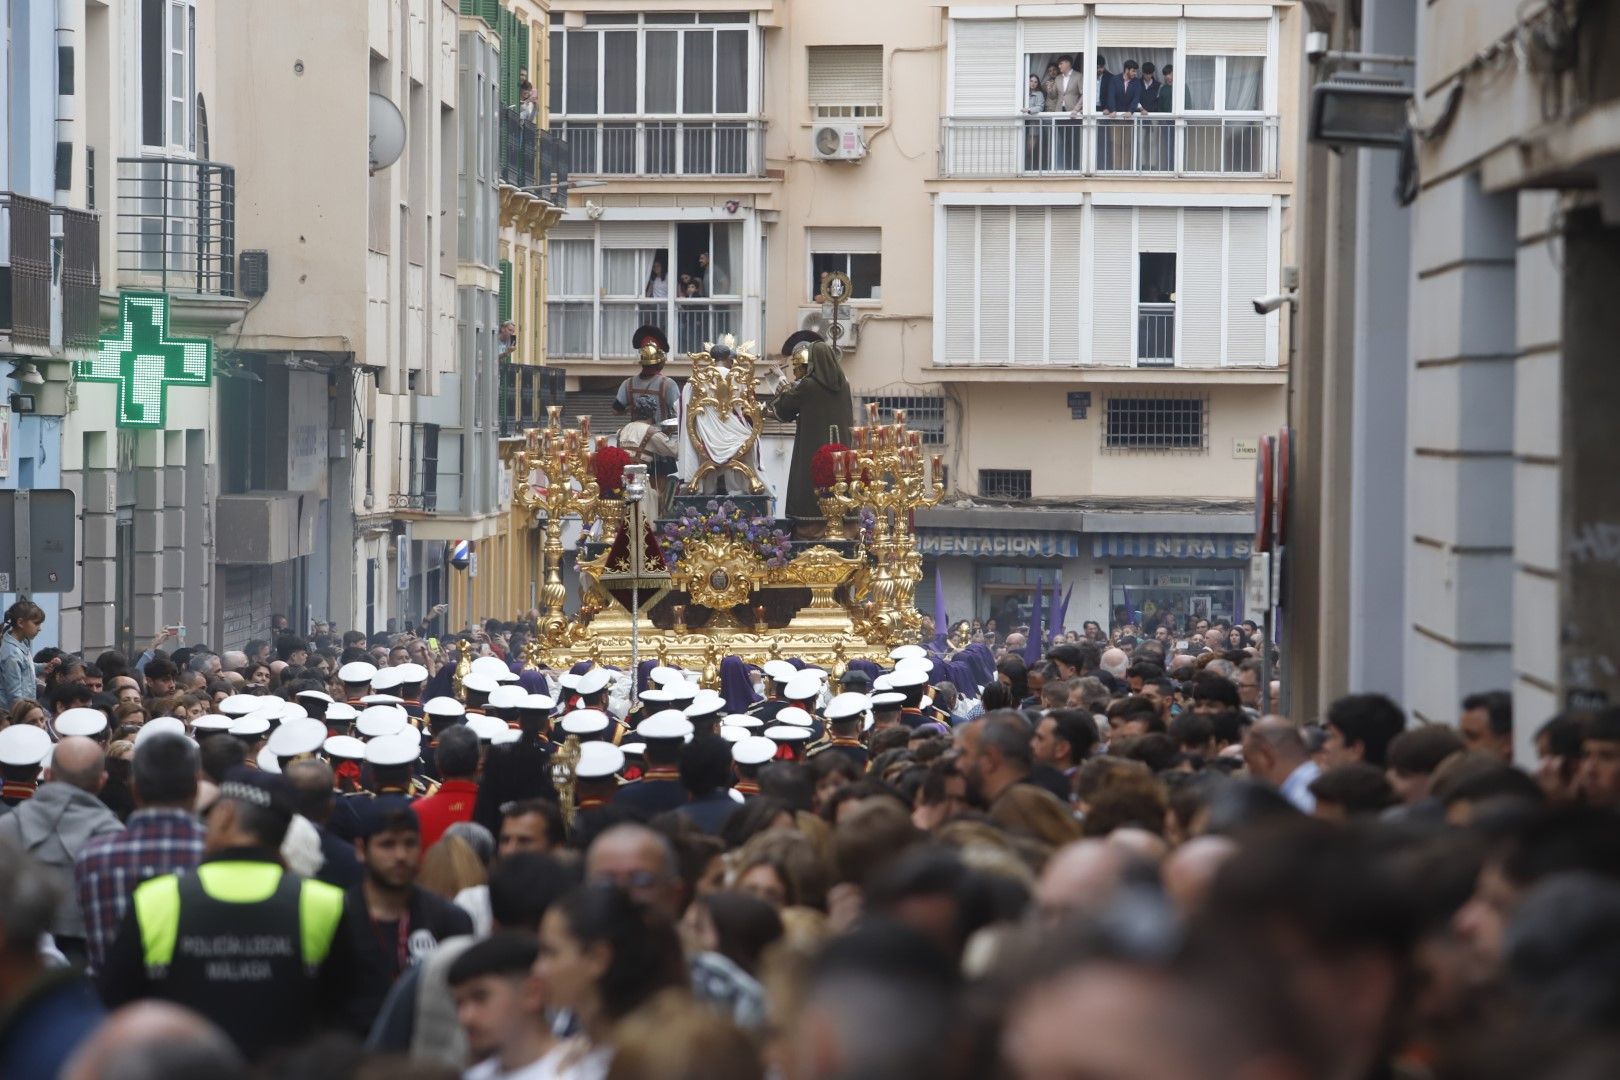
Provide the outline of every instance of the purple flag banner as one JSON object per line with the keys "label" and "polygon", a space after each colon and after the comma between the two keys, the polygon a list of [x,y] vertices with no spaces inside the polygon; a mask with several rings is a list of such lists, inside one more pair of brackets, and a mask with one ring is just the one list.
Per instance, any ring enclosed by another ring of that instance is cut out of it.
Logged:
{"label": "purple flag banner", "polygon": [[1034,607],[1032,619],[1023,654],[1027,665],[1033,665],[1044,655],[1043,637],[1042,606],[1044,598],[1044,580],[1038,580],[1034,593]]}

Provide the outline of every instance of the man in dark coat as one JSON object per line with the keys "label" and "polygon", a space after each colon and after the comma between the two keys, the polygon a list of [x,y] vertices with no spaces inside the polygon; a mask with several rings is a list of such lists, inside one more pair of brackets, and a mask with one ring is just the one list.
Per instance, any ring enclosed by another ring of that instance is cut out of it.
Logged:
{"label": "man in dark coat", "polygon": [[[806,369],[775,400],[773,409],[779,419],[797,421],[786,499],[786,515],[798,521],[818,521],[822,516],[812,480],[811,463],[816,452],[829,442],[849,443],[854,422],[850,388],[832,346],[823,341],[808,344]],[[800,367],[795,353],[795,370]]]}

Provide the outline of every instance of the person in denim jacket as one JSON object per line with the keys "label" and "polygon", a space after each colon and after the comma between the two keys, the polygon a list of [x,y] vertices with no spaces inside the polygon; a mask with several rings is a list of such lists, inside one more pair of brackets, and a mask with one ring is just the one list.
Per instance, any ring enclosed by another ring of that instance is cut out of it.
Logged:
{"label": "person in denim jacket", "polygon": [[36,668],[32,657],[31,644],[41,630],[45,617],[41,608],[30,600],[19,600],[5,612],[3,629],[0,633],[0,707],[8,710],[16,701],[36,698],[38,692]]}

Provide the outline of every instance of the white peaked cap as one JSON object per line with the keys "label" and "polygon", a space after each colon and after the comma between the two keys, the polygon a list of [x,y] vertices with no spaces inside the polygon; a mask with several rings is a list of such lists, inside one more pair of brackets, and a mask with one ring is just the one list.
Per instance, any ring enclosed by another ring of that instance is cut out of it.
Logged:
{"label": "white peaked cap", "polygon": [[788,706],[778,711],[774,719],[776,724],[810,729],[814,724],[814,717],[804,709],[794,706]]}
{"label": "white peaked cap", "polygon": [[810,700],[819,695],[824,686],[821,677],[813,673],[806,671],[797,674],[783,686],[782,695],[787,700]]}
{"label": "white peaked cap", "polygon": [[470,664],[470,672],[484,674],[498,680],[504,674],[511,672],[506,662],[495,656],[481,656],[472,660]]}
{"label": "white peaked cap", "polygon": [[746,765],[760,765],[769,762],[776,756],[777,744],[770,738],[749,735],[734,743],[732,749],[732,756],[736,763]]}
{"label": "white peaked cap", "polygon": [[621,748],[611,743],[603,741],[594,741],[581,744],[579,760],[575,770],[576,776],[586,779],[601,779],[615,775],[624,768],[626,757]]}
{"label": "white peaked cap", "polygon": [[97,709],[78,707],[66,710],[51,722],[59,737],[82,736],[93,737],[106,730],[108,726],[107,715]]}
{"label": "white peaked cap", "polygon": [[762,666],[762,670],[766,676],[778,683],[784,683],[799,674],[799,670],[785,660],[769,660]]}
{"label": "white peaked cap", "polygon": [[514,709],[522,707],[524,702],[528,696],[527,692],[520,686],[502,684],[491,692],[488,702],[490,707],[501,709]]}
{"label": "white peaked cap", "polygon": [[378,671],[377,667],[369,662],[361,661],[354,661],[343,665],[339,668],[338,675],[341,682],[354,684],[369,683],[377,675]]}

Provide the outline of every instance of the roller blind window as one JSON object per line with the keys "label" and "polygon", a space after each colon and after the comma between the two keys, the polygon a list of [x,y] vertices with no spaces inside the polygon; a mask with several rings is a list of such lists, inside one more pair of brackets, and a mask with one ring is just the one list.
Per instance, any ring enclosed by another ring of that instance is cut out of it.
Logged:
{"label": "roller blind window", "polygon": [[883,114],[883,55],[881,45],[856,46],[812,46],[808,48],[808,85],[810,105],[817,119],[857,119],[880,118]]}

